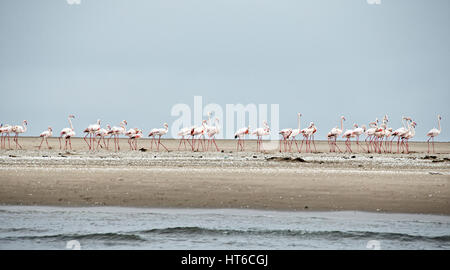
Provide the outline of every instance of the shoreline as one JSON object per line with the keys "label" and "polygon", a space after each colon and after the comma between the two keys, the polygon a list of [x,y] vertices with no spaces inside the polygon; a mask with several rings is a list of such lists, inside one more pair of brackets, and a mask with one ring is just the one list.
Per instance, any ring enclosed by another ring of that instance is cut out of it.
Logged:
{"label": "shoreline", "polygon": [[[87,145],[81,140],[73,140],[74,152],[63,152],[56,150],[34,150],[31,146],[36,142],[35,138],[23,141],[27,150],[0,150],[0,205],[13,205],[69,206],[73,207],[96,206],[185,209],[246,209],[288,211],[357,211],[383,213],[408,213],[450,215],[450,143],[442,143],[435,149],[441,154],[430,154],[419,152],[409,154],[323,153],[278,153],[234,152],[235,141],[221,141],[225,147],[225,152],[195,152],[185,151],[159,152],[123,151],[118,153],[101,150],[93,153],[81,150]],[[418,143],[416,147],[426,150],[426,143]],[[326,142],[318,142],[318,148],[328,147]],[[172,144],[179,143],[175,139]]]}

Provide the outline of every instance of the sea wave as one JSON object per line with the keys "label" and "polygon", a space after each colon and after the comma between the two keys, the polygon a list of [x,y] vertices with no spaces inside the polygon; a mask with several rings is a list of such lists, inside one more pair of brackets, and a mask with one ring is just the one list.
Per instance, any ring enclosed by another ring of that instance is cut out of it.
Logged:
{"label": "sea wave", "polygon": [[400,233],[383,232],[363,231],[318,231],[296,230],[247,230],[225,229],[216,229],[197,227],[169,227],[167,228],[158,228],[133,232],[136,234],[167,234],[190,235],[244,235],[294,237],[316,238],[339,239],[351,238],[354,239],[364,239],[368,238],[379,239],[384,239],[400,241],[415,241],[419,240],[424,241],[450,242],[450,235],[431,236],[415,235]]}
{"label": "sea wave", "polygon": [[110,241],[145,241],[145,239],[140,236],[135,234],[117,233],[109,232],[111,233],[101,233],[79,234],[66,234],[44,235],[20,236],[10,237],[12,236],[4,237],[0,238],[2,240],[7,240],[11,241],[20,240],[41,240],[58,241],[81,240],[87,240]]}

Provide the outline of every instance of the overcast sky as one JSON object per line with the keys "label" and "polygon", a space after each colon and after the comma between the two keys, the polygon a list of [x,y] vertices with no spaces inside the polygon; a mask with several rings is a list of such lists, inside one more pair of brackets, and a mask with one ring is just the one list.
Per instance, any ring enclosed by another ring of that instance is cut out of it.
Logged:
{"label": "overcast sky", "polygon": [[104,124],[116,125],[123,119],[127,119],[130,127],[139,127],[148,130],[176,120],[170,113],[173,105],[183,102],[193,107],[194,95],[203,96],[203,103],[232,104],[280,104],[280,128],[297,127],[296,112],[303,113],[302,126],[313,120],[320,130],[316,139],[322,139],[330,129],[338,124],[340,115],[347,116],[346,128],[354,123],[365,124],[388,113],[393,129],[401,127],[401,115],[409,115],[418,123],[415,140],[424,140],[426,132],[437,125],[437,114],[442,114],[443,131],[438,140],[450,141],[450,112],[450,0],[381,0],[381,5],[369,5],[366,0],[82,0],[80,5],[69,5],[66,0],[1,0],[0,5],[0,88],[1,94],[0,123],[16,124],[27,118],[29,122],[29,135],[37,135],[51,125],[57,132],[67,125],[67,114],[75,114],[74,126],[79,136],[88,124],[100,118]]}

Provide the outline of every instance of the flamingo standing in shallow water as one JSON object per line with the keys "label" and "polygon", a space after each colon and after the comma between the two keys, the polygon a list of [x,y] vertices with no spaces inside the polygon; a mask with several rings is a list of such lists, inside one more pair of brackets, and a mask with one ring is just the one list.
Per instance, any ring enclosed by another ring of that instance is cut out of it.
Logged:
{"label": "flamingo standing in shallow water", "polygon": [[[93,143],[95,144],[96,139],[95,138],[95,132],[96,132],[101,129],[100,124],[100,119],[98,119],[96,124],[92,124],[87,127],[83,132],[87,134],[84,137],[85,142],[88,144],[89,148],[89,150],[94,150]],[[89,134],[89,142],[87,142],[86,138]]]}
{"label": "flamingo standing in shallow water", "polygon": [[69,115],[68,118],[70,128],[65,128],[61,130],[59,139],[60,149],[60,151],[62,147],[61,144],[61,138],[64,137],[65,141],[65,146],[64,150],[68,150],[67,149],[68,142],[71,150],[72,150],[71,142],[71,138],[75,136],[75,132],[72,124],[71,119],[76,117],[73,115]]}
{"label": "flamingo standing in shallow water", "polygon": [[21,150],[22,148],[23,147],[19,144],[18,139],[19,134],[24,133],[27,131],[27,120],[23,120],[23,124],[21,125],[17,125],[12,128],[12,132],[15,133],[14,140],[16,143],[16,150],[18,146]]}
{"label": "flamingo standing in shallow water", "polygon": [[236,138],[238,139],[237,144],[237,151],[239,151],[239,146],[242,151],[244,151],[244,139],[246,134],[247,136],[250,132],[250,126],[242,128],[240,128],[234,135],[235,140]]}
{"label": "flamingo standing in shallow water", "polygon": [[52,132],[52,128],[50,127],[47,128],[49,129],[45,131],[40,134],[40,138],[41,136],[42,138],[41,142],[38,148],[39,149],[41,149],[42,144],[44,140],[45,139],[48,149],[50,149],[47,138],[50,137],[53,135]]}
{"label": "flamingo standing in shallow water", "polygon": [[430,140],[432,140],[432,143],[433,153],[435,153],[434,141],[434,137],[438,136],[441,132],[441,127],[440,123],[441,117],[442,116],[438,115],[438,129],[434,128],[429,131],[426,135],[430,137],[427,141],[428,147],[428,153],[430,153]]}
{"label": "flamingo standing in shallow water", "polygon": [[262,146],[262,137],[270,134],[270,128],[265,120],[263,123],[264,127],[258,128],[252,132],[252,135],[255,135],[257,138],[257,147],[256,151],[260,151],[264,150]]}
{"label": "flamingo standing in shallow water", "polygon": [[155,146],[157,146],[157,151],[159,151],[159,145],[161,145],[167,150],[165,151],[169,151],[165,145],[160,142],[161,136],[165,135],[168,131],[168,125],[169,124],[165,123],[163,124],[164,128],[154,129],[150,132],[148,136],[151,137],[153,137],[151,144],[151,148],[153,145],[153,141],[156,135],[157,137],[158,135],[158,140],[157,144],[155,141]]}

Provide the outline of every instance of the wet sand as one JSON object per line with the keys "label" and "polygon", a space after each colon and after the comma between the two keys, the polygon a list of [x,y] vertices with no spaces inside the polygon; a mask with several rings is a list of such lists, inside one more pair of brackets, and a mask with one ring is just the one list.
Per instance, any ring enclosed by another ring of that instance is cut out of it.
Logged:
{"label": "wet sand", "polygon": [[[265,153],[255,153],[256,141],[246,141],[246,152],[236,152],[236,141],[219,139],[217,143],[223,152],[200,152],[182,151],[160,152],[150,151],[149,139],[139,141],[139,148],[146,148],[146,151],[130,151],[126,140],[121,140],[122,152],[101,150],[90,153],[84,141],[78,138],[73,140],[73,152],[60,151],[57,139],[53,138],[48,141],[55,148],[38,150],[40,138],[19,138],[25,150],[0,150],[0,204],[24,205],[93,206],[99,205],[116,206],[199,208],[240,208],[313,211],[332,210],[347,210],[413,213],[450,214],[450,143],[436,143],[436,154],[427,155],[427,143],[410,143],[411,154],[328,153],[328,142],[316,142],[318,153],[278,153],[276,149]],[[177,150],[179,140],[162,140],[170,150]],[[339,146],[344,150],[344,144],[340,141]]]}

